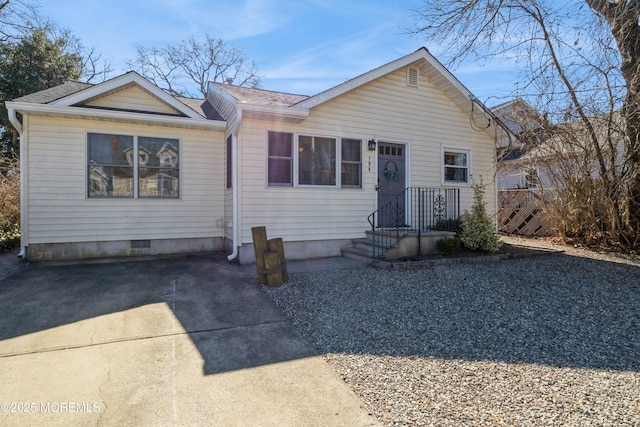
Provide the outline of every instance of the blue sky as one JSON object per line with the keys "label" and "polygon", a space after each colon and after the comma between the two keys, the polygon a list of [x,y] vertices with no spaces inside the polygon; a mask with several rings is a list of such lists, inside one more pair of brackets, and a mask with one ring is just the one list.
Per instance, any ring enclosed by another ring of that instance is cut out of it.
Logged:
{"label": "blue sky", "polygon": [[[59,0],[41,0],[40,13],[61,26],[71,29],[87,46],[93,46],[111,60],[117,74],[127,71],[127,60],[135,58],[135,44],[158,47],[176,43],[193,35],[199,37],[207,33],[243,50],[247,59],[255,61],[262,77],[261,88],[308,95],[313,95],[425,46],[444,64],[447,59],[446,54],[423,38],[406,34],[404,29],[410,22],[410,8],[417,0],[209,0],[89,0],[81,1]],[[509,66],[498,63],[478,64],[469,61],[452,70],[458,79],[481,100],[490,106],[509,100],[514,87],[515,78]]]}

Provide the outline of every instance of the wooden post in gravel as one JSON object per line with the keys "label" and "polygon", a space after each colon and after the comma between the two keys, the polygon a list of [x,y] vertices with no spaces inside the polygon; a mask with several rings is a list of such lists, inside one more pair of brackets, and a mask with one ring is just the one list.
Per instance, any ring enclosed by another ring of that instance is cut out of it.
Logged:
{"label": "wooden post in gravel", "polygon": [[266,275],[266,284],[271,287],[278,286],[283,284],[283,278],[282,265],[280,262],[280,258],[277,252],[268,251],[264,253],[264,260]]}
{"label": "wooden post in gravel", "polygon": [[258,274],[258,283],[263,284],[267,284],[267,276],[264,272],[265,268],[265,253],[269,251],[267,238],[266,227],[262,226],[252,228],[252,234],[257,274]]}
{"label": "wooden post in gravel", "polygon": [[281,267],[282,275],[282,283],[287,282],[289,278],[286,263],[285,255],[284,251],[283,238],[274,238],[269,240],[268,241],[268,247],[269,251],[278,253],[279,259],[279,263]]}
{"label": "wooden post in gravel", "polygon": [[252,227],[252,234],[257,273],[258,277],[258,283],[270,286],[277,286],[281,285],[288,280],[288,272],[286,266],[286,261],[284,251],[284,246],[282,238],[267,239],[266,226]]}

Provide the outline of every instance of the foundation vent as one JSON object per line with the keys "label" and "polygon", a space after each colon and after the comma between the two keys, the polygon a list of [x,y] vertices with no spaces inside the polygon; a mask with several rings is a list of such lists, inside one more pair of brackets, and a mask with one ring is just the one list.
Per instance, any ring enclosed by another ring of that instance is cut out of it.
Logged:
{"label": "foundation vent", "polygon": [[150,240],[131,240],[130,245],[131,243],[131,249],[146,249],[150,248]]}

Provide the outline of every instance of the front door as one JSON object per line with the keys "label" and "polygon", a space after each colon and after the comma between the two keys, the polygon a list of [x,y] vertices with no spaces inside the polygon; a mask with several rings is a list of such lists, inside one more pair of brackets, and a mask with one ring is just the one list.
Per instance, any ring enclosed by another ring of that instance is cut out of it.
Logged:
{"label": "front door", "polygon": [[404,226],[406,222],[405,201],[405,195],[403,194],[406,184],[405,167],[406,151],[405,145],[382,142],[378,143],[378,227],[393,227]]}

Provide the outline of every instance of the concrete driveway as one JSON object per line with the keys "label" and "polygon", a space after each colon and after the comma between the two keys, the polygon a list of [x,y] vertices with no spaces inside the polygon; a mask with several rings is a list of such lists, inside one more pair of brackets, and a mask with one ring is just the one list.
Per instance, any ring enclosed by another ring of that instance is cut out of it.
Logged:
{"label": "concrete driveway", "polygon": [[197,256],[139,261],[92,263],[69,265],[39,264],[22,265],[14,274],[0,280],[0,425],[84,425],[144,426],[149,425],[352,425],[377,425],[358,398],[281,314],[246,269],[226,263],[221,255]]}

